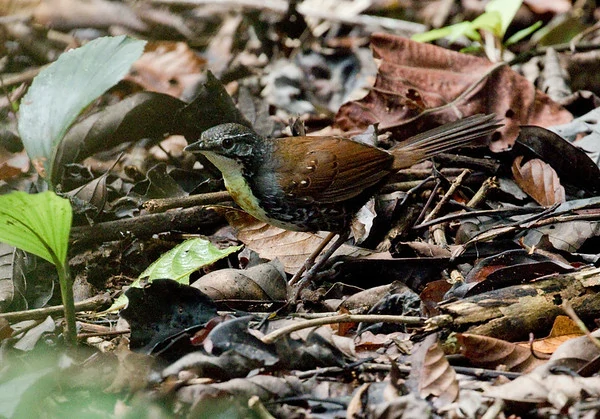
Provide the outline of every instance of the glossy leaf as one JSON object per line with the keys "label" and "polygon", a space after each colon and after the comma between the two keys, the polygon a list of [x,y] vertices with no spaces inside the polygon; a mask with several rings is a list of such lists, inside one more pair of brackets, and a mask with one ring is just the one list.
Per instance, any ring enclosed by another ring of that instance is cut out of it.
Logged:
{"label": "glossy leaf", "polygon": [[57,61],[45,68],[34,80],[29,90],[21,102],[19,124],[18,128],[24,145],[38,172],[43,177],[48,177],[53,166],[55,150],[69,128],[84,108],[124,77],[131,65],[142,53],[145,42],[123,36],[98,38],[82,47],[62,54]]}
{"label": "glossy leaf", "polygon": [[211,264],[241,249],[242,246],[232,246],[225,249],[220,249],[215,246],[209,241],[204,239],[197,238],[188,240],[175,247],[163,255],[146,269],[139,277],[151,279],[166,278],[177,280],[181,283],[189,283],[189,275],[200,268]]}
{"label": "glossy leaf", "polygon": [[[196,270],[209,265],[241,249],[242,246],[232,246],[225,249],[219,249],[207,240],[197,238],[188,240],[175,247],[163,255],[149,266],[131,286],[139,288],[141,279],[148,279],[151,281],[155,279],[172,279],[182,284],[189,285],[189,275]],[[122,294],[113,304],[109,311],[123,307],[127,302],[127,297]]]}
{"label": "glossy leaf", "polygon": [[61,198],[51,191],[38,194],[27,194],[23,192],[14,192],[7,195],[0,196],[0,241],[4,242],[38,256],[58,266],[64,265],[67,255],[69,235],[72,219],[72,211],[70,203],[67,199]]}

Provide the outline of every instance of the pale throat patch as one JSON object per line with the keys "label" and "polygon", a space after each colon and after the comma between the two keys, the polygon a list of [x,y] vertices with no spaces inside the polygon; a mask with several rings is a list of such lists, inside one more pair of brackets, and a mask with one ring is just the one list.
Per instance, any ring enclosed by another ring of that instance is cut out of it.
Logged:
{"label": "pale throat patch", "polygon": [[295,229],[293,224],[284,222],[274,222],[275,220],[269,218],[266,213],[260,206],[257,199],[248,185],[243,176],[242,167],[238,162],[233,159],[225,157],[213,152],[203,150],[202,154],[221,171],[226,188],[240,207],[257,219],[284,229],[293,230]]}

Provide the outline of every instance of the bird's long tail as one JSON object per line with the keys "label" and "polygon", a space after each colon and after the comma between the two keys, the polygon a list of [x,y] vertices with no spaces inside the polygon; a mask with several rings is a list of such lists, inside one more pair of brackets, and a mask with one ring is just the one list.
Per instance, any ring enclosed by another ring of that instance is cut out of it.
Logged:
{"label": "bird's long tail", "polygon": [[389,151],[395,156],[394,169],[398,169],[407,168],[413,164],[407,164],[408,155],[413,162],[419,162],[435,156],[435,155],[473,142],[492,133],[497,129],[502,126],[494,114],[486,115],[482,114],[478,114],[469,117],[445,124],[433,129],[418,134],[400,143]]}

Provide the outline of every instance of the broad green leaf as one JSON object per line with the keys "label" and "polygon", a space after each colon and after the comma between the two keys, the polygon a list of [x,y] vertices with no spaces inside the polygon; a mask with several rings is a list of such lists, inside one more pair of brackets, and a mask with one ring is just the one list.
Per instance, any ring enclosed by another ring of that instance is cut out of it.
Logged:
{"label": "broad green leaf", "polygon": [[189,275],[200,268],[212,264],[221,259],[241,249],[242,246],[232,246],[222,250],[213,245],[210,241],[200,238],[196,238],[185,241],[167,252],[149,266],[140,276],[140,278],[147,278],[150,280],[166,278],[172,279],[184,284],[189,284]]}
{"label": "broad green leaf", "polygon": [[[205,266],[210,265],[223,258],[241,249],[242,246],[232,246],[225,249],[219,249],[209,241],[204,239],[197,238],[185,241],[167,252],[154,262],[141,274],[138,279],[131,284],[132,287],[140,287],[140,283],[142,279],[146,279],[150,280],[166,278],[175,280],[185,285],[189,285],[189,275],[193,272]],[[109,311],[124,307],[128,301],[124,294],[116,299]]]}
{"label": "broad green leaf", "polygon": [[56,195],[55,193],[47,191],[39,194],[29,194],[22,192],[15,192],[0,196],[0,241],[4,242],[38,256],[56,265],[62,266],[66,263],[69,236],[72,219],[72,209],[69,201]]}
{"label": "broad green leaf", "polygon": [[[40,72],[33,82],[27,93],[21,102],[18,129],[24,145],[29,156],[42,177],[49,177],[52,171],[55,150],[69,128],[84,108],[124,77],[135,60],[142,54],[145,42],[123,36],[98,38],[81,47],[62,54],[58,60]],[[52,184],[53,179],[46,179]]]}
{"label": "broad green leaf", "polygon": [[500,22],[499,32],[494,32],[501,40],[504,36],[509,26],[522,4],[522,0],[490,0],[486,5],[484,15],[488,13],[496,12],[499,14]]}
{"label": "broad green leaf", "polygon": [[44,368],[34,371],[21,374],[7,381],[0,384],[0,416],[4,418],[13,417],[15,412],[23,402],[30,402],[31,399],[24,400],[24,395],[28,392],[36,392],[38,397],[40,396],[40,389],[36,390],[35,386],[45,377],[49,375],[53,370],[53,368]]}

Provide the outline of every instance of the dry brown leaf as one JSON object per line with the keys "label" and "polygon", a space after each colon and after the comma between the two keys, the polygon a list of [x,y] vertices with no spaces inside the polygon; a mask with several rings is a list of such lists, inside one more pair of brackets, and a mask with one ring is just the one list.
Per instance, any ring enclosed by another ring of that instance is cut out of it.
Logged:
{"label": "dry brown leaf", "polygon": [[137,390],[145,388],[148,384],[149,373],[156,361],[156,358],[146,354],[133,352],[128,349],[128,342],[125,338],[119,344],[114,353],[119,361],[117,371],[113,381],[104,391],[107,393],[117,393],[126,389]]}
{"label": "dry brown leaf", "polygon": [[103,0],[89,0],[85,1],[75,0],[44,0],[35,10],[33,16],[36,23],[57,29],[67,30],[82,27],[104,28],[115,25],[122,26],[137,31],[146,31],[147,27],[145,23],[140,20],[130,6],[124,3],[120,3]]}
{"label": "dry brown leaf", "polygon": [[573,6],[571,2],[567,0],[555,0],[551,1],[543,0],[525,0],[522,2],[534,12],[538,14],[550,13],[559,14],[566,13],[571,10]]}
{"label": "dry brown leaf", "polygon": [[127,78],[141,85],[145,90],[163,93],[176,97],[180,97],[184,90],[198,83],[206,61],[195,54],[185,42],[179,42],[162,41],[148,43],[142,56],[132,66],[132,73]]}
{"label": "dry brown leaf", "polygon": [[3,149],[0,149],[0,180],[6,180],[11,179],[26,173],[30,167],[30,160],[26,152],[24,151],[16,153],[11,153]]}
{"label": "dry brown leaf", "polygon": [[407,384],[411,389],[416,390],[419,396],[423,398],[434,396],[433,402],[435,406],[445,406],[455,401],[458,395],[459,389],[458,383],[454,369],[450,366],[440,345],[436,334],[431,334],[414,346],[410,357],[412,368]]}
{"label": "dry brown leaf", "polygon": [[[278,228],[257,220],[242,211],[229,208],[223,208],[213,207],[214,210],[222,214],[237,231],[237,236],[246,246],[255,251],[262,257],[270,260],[279,259],[282,263],[286,272],[294,273],[303,265],[307,258],[322,242],[324,235],[302,232],[289,231]],[[373,252],[354,246],[344,245],[336,251],[335,255],[365,256]]]}
{"label": "dry brown leaf", "polygon": [[[379,70],[374,87],[362,100],[344,104],[336,116],[336,125],[346,131],[364,130],[369,125],[378,123],[381,131],[390,130],[400,139],[409,137],[429,128],[463,117],[479,113],[496,113],[505,125],[499,131],[502,135],[502,141],[493,142],[490,149],[497,151],[508,148],[513,144],[522,124],[548,126],[570,121],[572,115],[542,92],[536,90],[532,84],[507,66],[497,66],[485,59],[444,49],[433,45],[418,43],[405,38],[386,34],[374,34],[371,43],[374,56],[379,60]],[[443,107],[435,112],[416,118],[427,110]]]}
{"label": "dry brown leaf", "polygon": [[[547,354],[552,354],[562,343],[579,336],[583,335],[583,333],[577,325],[576,323],[567,316],[557,316],[549,336],[544,338],[535,340],[531,346],[535,351]],[[525,342],[518,344],[529,349],[529,342]]]}
{"label": "dry brown leaf", "polygon": [[428,283],[420,294],[422,305],[423,314],[427,317],[431,317],[435,315],[441,314],[441,312],[437,306],[437,303],[443,301],[446,294],[451,288],[453,286],[447,281],[443,279],[441,280],[436,280]]}
{"label": "dry brown leaf", "polygon": [[485,336],[470,334],[457,334],[461,354],[467,358],[475,366],[490,369],[495,369],[500,366],[505,366],[508,371],[521,372],[527,372],[547,361],[534,357],[530,348],[521,346],[517,344],[498,339]]}
{"label": "dry brown leaf", "polygon": [[192,286],[199,289],[213,299],[217,300],[228,299],[253,300],[285,300],[287,296],[286,291],[286,277],[273,262],[255,266],[246,270],[238,269],[223,269],[208,273],[192,284]]}
{"label": "dry brown leaf", "polygon": [[30,14],[43,0],[0,0],[0,16],[21,15],[26,15]]}
{"label": "dry brown leaf", "polygon": [[524,156],[517,156],[514,161],[512,167],[513,176],[519,187],[539,204],[543,206],[551,206],[557,203],[562,203],[566,200],[564,187],[560,184],[560,180],[555,170],[550,166],[544,162],[538,159],[533,159],[520,166]]}

